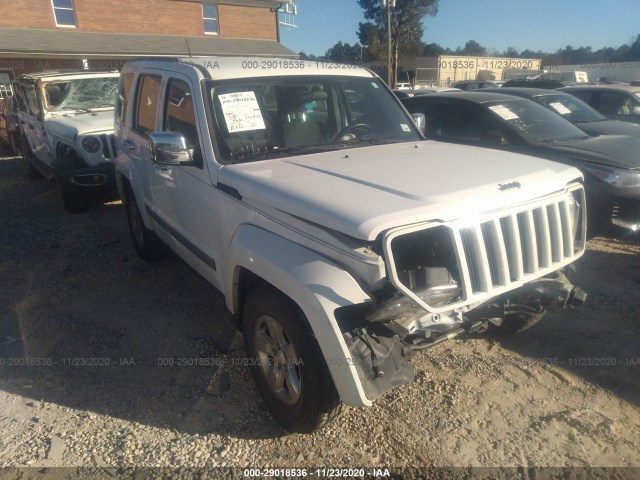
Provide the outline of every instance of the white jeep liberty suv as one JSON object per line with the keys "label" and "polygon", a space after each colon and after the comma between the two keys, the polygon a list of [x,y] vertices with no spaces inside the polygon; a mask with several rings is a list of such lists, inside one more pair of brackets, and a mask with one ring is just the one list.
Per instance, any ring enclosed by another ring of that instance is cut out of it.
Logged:
{"label": "white jeep liberty suv", "polygon": [[212,58],[135,60],[123,67],[115,116],[117,154],[116,178],[136,250],[145,259],[159,258],[170,248],[224,294],[229,311],[238,317],[258,388],[274,417],[289,431],[311,432],[336,416],[341,404],[368,406],[384,392],[413,380],[410,355],[461,334],[485,331],[510,332],[532,325],[551,307],[582,303],[587,295],[569,282],[563,271],[584,252],[586,223],[581,172],[572,167],[522,155],[424,140],[416,123],[377,75],[363,68],[285,59],[216,57]]}

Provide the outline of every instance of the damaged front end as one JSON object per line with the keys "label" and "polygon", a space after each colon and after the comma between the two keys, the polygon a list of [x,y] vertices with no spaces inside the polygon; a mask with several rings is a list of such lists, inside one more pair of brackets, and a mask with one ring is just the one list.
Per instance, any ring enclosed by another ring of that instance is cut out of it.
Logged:
{"label": "damaged front end", "polygon": [[586,238],[584,190],[578,184],[561,193],[506,211],[502,211],[471,221],[419,225],[387,232],[381,242],[381,251],[388,268],[389,282],[385,288],[375,293],[376,304],[356,305],[339,309],[335,313],[368,398],[373,399],[395,387],[413,381],[413,368],[409,361],[414,352],[427,349],[454,337],[492,330],[499,332],[516,331],[520,325],[528,325],[540,318],[549,310],[581,305],[586,299],[586,293],[571,283],[567,276],[570,264],[584,253]]}

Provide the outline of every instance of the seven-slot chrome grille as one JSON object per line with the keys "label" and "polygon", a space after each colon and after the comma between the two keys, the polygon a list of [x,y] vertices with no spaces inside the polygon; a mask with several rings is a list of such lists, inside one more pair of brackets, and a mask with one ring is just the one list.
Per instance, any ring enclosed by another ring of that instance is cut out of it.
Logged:
{"label": "seven-slot chrome grille", "polygon": [[[580,185],[576,185],[561,194],[549,196],[515,208],[482,215],[472,219],[396,229],[386,235],[384,245],[391,280],[397,288],[412,298],[430,312],[440,312],[486,300],[516,288],[530,281],[555,271],[573,262],[583,254],[586,241],[586,219],[584,188]],[[400,280],[396,266],[392,240],[398,236],[432,228],[436,226],[445,226],[449,231],[456,253],[461,286],[463,293],[462,298],[448,305],[432,307]]]}

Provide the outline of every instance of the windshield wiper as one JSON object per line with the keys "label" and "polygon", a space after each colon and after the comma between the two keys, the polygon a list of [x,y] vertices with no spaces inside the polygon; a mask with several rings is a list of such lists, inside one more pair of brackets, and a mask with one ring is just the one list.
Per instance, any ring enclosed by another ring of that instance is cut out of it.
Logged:
{"label": "windshield wiper", "polygon": [[545,144],[565,143],[574,140],[582,140],[590,138],[588,135],[584,135],[586,136],[571,137],[567,138],[553,139],[545,139],[536,141],[536,143]]}
{"label": "windshield wiper", "polygon": [[401,143],[401,141],[393,139],[389,139],[381,137],[375,136],[369,136],[371,137],[356,138],[351,140],[339,142],[335,145],[345,146],[364,143],[371,144],[384,144]]}
{"label": "windshield wiper", "polygon": [[60,109],[62,110],[72,110],[81,112],[86,113],[91,113],[91,110],[88,109],[83,107],[67,106],[65,106]]}
{"label": "windshield wiper", "polygon": [[289,154],[312,153],[324,152],[339,149],[334,145],[300,145],[302,146],[279,147],[274,147],[266,151],[248,152],[235,157],[230,161],[235,164],[253,161],[265,160],[277,156]]}

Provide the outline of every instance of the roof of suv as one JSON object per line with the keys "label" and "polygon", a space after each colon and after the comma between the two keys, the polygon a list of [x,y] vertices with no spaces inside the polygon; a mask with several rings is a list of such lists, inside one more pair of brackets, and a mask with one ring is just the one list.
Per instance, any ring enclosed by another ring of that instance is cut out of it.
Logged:
{"label": "roof of suv", "polygon": [[608,84],[604,85],[573,85],[562,88],[561,90],[611,90],[620,90],[629,92],[634,93],[640,93],[640,86],[636,86],[621,84]]}
{"label": "roof of suv", "polygon": [[177,62],[187,65],[195,65],[202,69],[206,70],[211,78],[218,80],[242,78],[301,75],[306,76],[320,75],[343,76],[353,76],[373,78],[377,76],[368,69],[355,65],[331,63],[318,61],[298,60],[289,58],[275,57],[211,56],[213,57],[154,58],[134,60],[126,63],[136,65],[143,64],[150,67],[157,67],[166,66],[168,62]]}
{"label": "roof of suv", "polygon": [[44,79],[72,78],[83,77],[95,77],[99,76],[108,77],[115,77],[119,76],[119,72],[115,71],[80,70],[71,70],[67,71],[57,71],[37,72],[20,75],[15,81],[27,80],[33,82]]}
{"label": "roof of suv", "polygon": [[455,99],[467,101],[471,101],[477,103],[482,103],[496,101],[512,101],[518,99],[512,95],[508,95],[500,93],[493,93],[485,92],[486,89],[478,89],[480,90],[452,92],[443,92],[426,95],[420,95],[401,100],[404,104],[405,101],[414,101],[421,98],[428,98],[433,99],[442,98]]}
{"label": "roof of suv", "polygon": [[487,93],[499,93],[510,94],[519,96],[527,98],[531,98],[539,96],[556,95],[570,95],[555,89],[530,88],[522,87],[499,87],[501,88],[482,89]]}

